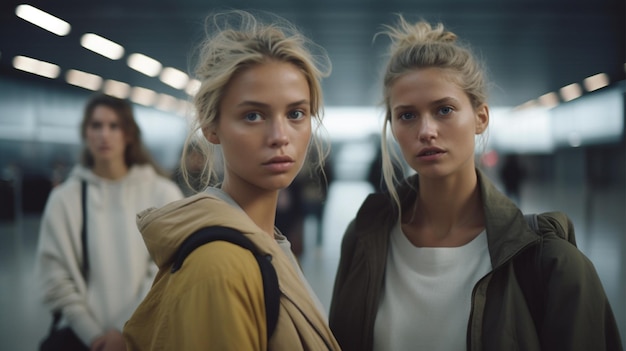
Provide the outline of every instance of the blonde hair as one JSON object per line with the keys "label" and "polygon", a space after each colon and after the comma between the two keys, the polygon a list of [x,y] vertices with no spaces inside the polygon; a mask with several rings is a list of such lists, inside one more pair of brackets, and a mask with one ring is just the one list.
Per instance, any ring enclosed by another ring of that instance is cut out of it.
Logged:
{"label": "blonde hair", "polygon": [[[187,185],[192,188],[186,162],[187,155],[192,149],[200,152],[205,159],[198,181],[200,190],[219,182],[218,163],[221,159],[219,147],[198,136],[203,129],[215,126],[219,118],[219,106],[225,90],[234,75],[246,69],[265,62],[274,61],[291,63],[299,69],[307,80],[310,90],[311,115],[315,118],[316,124],[314,134],[320,131],[323,112],[321,79],[329,75],[331,67],[329,59],[324,49],[307,39],[288,21],[277,16],[266,13],[270,18],[266,23],[261,22],[259,14],[255,15],[245,11],[236,10],[208,16],[206,29],[207,37],[199,47],[199,61],[196,68],[196,75],[201,84],[194,98],[195,114],[191,132],[186,139],[181,160],[181,172]],[[319,157],[318,167],[322,167],[329,150],[327,144],[321,142],[322,138],[312,138],[312,142]]]}
{"label": "blonde hair", "polygon": [[457,35],[445,29],[443,24],[439,23],[434,26],[423,20],[413,24],[406,21],[403,16],[399,15],[397,26],[383,26],[387,30],[379,34],[386,34],[391,40],[389,51],[390,57],[385,70],[383,80],[383,95],[385,107],[385,118],[382,131],[381,143],[383,175],[384,181],[396,205],[400,208],[400,201],[394,185],[398,183],[397,175],[393,171],[392,159],[404,165],[403,161],[394,148],[390,150],[387,139],[387,131],[391,122],[390,97],[390,90],[396,80],[409,72],[424,68],[439,68],[451,73],[447,76],[466,93],[472,105],[475,109],[486,103],[487,99],[487,80],[483,65],[474,55],[468,46],[461,44],[457,42]]}

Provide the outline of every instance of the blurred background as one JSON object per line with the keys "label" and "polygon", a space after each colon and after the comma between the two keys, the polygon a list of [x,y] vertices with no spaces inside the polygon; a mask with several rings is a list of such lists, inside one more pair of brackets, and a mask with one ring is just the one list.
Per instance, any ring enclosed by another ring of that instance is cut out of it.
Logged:
{"label": "blurred background", "polygon": [[50,323],[50,316],[37,301],[34,289],[33,260],[41,214],[50,190],[62,181],[78,159],[80,145],[78,126],[85,101],[95,90],[132,100],[146,143],[161,166],[175,174],[191,113],[190,100],[198,84],[193,75],[195,48],[204,35],[204,19],[210,12],[230,8],[272,11],[294,22],[304,33],[327,50],[333,65],[332,75],[323,82],[325,98],[325,124],[332,147],[328,168],[328,188],[312,182],[305,172],[284,194],[288,207],[280,209],[278,226],[289,236],[307,276],[324,304],[328,307],[344,229],[367,194],[378,184],[377,164],[378,138],[382,121],[380,75],[388,41],[381,37],[373,39],[383,24],[394,24],[397,12],[412,20],[423,19],[444,24],[470,45],[486,64],[492,85],[490,91],[491,119],[489,137],[477,156],[479,166],[527,212],[564,210],[575,223],[579,248],[590,258],[598,271],[615,312],[623,340],[626,334],[626,149],[624,140],[626,47],[625,4],[623,0],[511,0],[507,1],[487,0],[320,0],[313,2],[278,0],[178,0],[40,1],[18,2],[11,0],[0,3],[0,350],[36,350]]}

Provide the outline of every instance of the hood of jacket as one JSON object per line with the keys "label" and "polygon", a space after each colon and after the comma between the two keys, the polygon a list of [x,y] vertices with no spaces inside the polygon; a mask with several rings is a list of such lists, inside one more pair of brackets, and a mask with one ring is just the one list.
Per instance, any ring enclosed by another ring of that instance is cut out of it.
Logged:
{"label": "hood of jacket", "polygon": [[263,253],[273,254],[280,249],[274,240],[261,229],[240,209],[226,204],[223,200],[204,193],[200,193],[184,199],[172,202],[160,208],[149,208],[137,214],[137,224],[150,254],[160,269],[168,268],[173,262],[175,254],[184,240],[199,229],[209,226],[222,226],[237,229],[249,238],[259,249]]}

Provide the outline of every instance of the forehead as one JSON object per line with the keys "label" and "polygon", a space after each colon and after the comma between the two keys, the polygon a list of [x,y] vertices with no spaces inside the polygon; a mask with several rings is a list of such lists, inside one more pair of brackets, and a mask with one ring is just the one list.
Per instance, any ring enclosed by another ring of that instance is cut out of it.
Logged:
{"label": "forehead", "polygon": [[120,118],[117,113],[114,109],[106,105],[97,105],[93,110],[89,119],[92,122],[107,122],[111,123],[115,122],[119,122]]}
{"label": "forehead", "polygon": [[303,72],[297,67],[291,63],[274,61],[270,61],[253,65],[253,66],[246,68],[234,75],[226,87],[223,101],[226,100],[253,100],[271,100],[277,98],[290,100],[299,99],[309,99],[310,88],[307,80]]}
{"label": "forehead", "polygon": [[470,101],[465,91],[461,89],[456,79],[456,75],[451,71],[439,68],[429,67],[409,71],[396,79],[390,86],[389,92],[390,102],[398,102],[398,100],[410,99],[413,100],[418,98],[427,100],[432,99],[440,99],[445,96],[456,97],[454,98]]}

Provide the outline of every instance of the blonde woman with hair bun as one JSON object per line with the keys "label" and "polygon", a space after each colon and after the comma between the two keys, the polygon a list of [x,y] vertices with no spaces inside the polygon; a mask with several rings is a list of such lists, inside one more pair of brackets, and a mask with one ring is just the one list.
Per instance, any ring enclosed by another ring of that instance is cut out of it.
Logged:
{"label": "blonde woman with hair bun", "polygon": [[[537,215],[537,230],[533,229],[520,210],[477,168],[475,139],[485,134],[490,118],[484,69],[468,47],[459,43],[457,36],[441,24],[433,25],[424,21],[410,23],[400,15],[396,26],[387,26],[384,33],[392,40],[383,80],[383,97],[386,110],[381,145],[386,192],[371,194],[364,202],[344,234],[330,311],[330,325],[343,350],[365,351],[422,350],[434,351],[463,350],[621,350],[622,346],[612,311],[593,265],[576,247],[572,223],[563,212],[555,212]],[[415,171],[414,175],[395,174],[392,166],[394,160]],[[398,145],[400,156],[388,144],[388,130]]]}
{"label": "blonde woman with hair bun", "polygon": [[[309,149],[325,150],[312,136],[321,122],[322,110],[321,79],[329,74],[330,63],[324,51],[300,34],[292,24],[272,14],[255,15],[242,11],[233,11],[209,16],[206,38],[200,48],[196,73],[201,84],[195,96],[195,121],[184,148],[185,152],[200,153],[204,160],[198,193],[184,200],[144,211],[138,215],[138,225],[150,252],[160,268],[152,289],[123,329],[128,350],[340,350],[330,330],[323,307],[304,277],[285,237],[274,225],[279,192],[289,186],[303,166]],[[268,318],[264,283],[259,262],[248,249],[226,240],[213,241],[193,249],[179,266],[175,265],[180,247],[199,229],[216,227],[235,229],[228,237],[247,237],[264,262],[269,258],[278,279],[278,314],[273,333]],[[182,175],[189,180],[190,171],[185,153],[181,162]]]}

